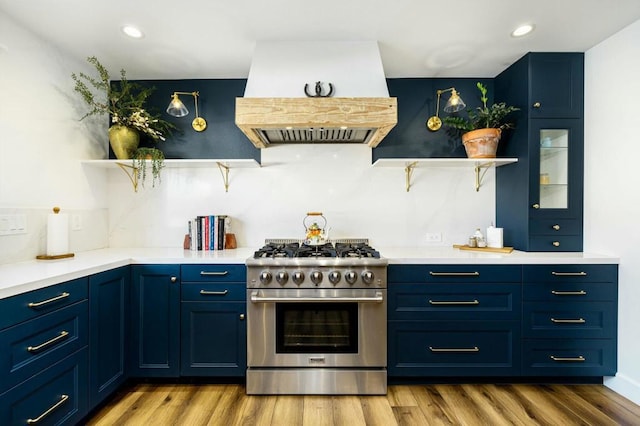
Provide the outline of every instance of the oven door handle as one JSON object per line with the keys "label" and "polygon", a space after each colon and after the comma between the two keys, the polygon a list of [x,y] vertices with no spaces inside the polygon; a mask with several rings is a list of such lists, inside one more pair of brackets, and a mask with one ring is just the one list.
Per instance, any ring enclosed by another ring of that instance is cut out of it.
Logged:
{"label": "oven door handle", "polygon": [[252,303],[285,303],[308,302],[339,302],[376,303],[382,303],[384,299],[382,292],[376,292],[375,297],[264,297],[258,296],[258,292],[253,292],[250,298]]}

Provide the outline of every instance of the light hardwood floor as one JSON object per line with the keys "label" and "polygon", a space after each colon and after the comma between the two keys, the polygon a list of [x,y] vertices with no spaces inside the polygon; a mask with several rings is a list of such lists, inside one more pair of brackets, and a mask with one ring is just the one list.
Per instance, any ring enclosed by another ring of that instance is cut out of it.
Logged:
{"label": "light hardwood floor", "polygon": [[536,385],[514,384],[433,385],[389,386],[387,396],[246,396],[243,385],[181,384],[137,384],[123,389],[87,423],[92,426],[111,425],[192,425],[280,425],[285,426],[308,425],[384,425],[599,425],[640,425],[640,407],[601,385]]}

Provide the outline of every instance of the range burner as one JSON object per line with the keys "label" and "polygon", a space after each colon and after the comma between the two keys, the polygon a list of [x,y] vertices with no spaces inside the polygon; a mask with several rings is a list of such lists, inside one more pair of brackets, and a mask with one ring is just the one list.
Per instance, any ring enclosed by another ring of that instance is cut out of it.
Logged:
{"label": "range burner", "polygon": [[380,258],[380,253],[374,249],[366,243],[345,243],[337,242],[335,245],[335,249],[338,257],[345,257],[368,258]]}
{"label": "range burner", "polygon": [[254,253],[254,258],[337,258],[380,258],[380,253],[369,246],[367,240],[356,240],[354,243],[348,240],[331,243],[332,242],[317,246],[308,245],[303,243],[284,240],[267,241],[265,245]]}

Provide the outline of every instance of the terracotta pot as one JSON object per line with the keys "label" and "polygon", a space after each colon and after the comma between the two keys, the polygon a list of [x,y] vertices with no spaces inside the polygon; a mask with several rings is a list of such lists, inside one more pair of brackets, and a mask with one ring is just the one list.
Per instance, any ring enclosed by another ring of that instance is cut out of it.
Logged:
{"label": "terracotta pot", "polygon": [[462,141],[466,151],[468,158],[495,158],[497,148],[501,135],[501,130],[498,128],[483,128],[468,132],[462,135]]}
{"label": "terracotta pot", "polygon": [[117,159],[130,159],[138,146],[140,137],[138,132],[134,129],[125,126],[117,125],[109,127],[109,139],[111,147]]}

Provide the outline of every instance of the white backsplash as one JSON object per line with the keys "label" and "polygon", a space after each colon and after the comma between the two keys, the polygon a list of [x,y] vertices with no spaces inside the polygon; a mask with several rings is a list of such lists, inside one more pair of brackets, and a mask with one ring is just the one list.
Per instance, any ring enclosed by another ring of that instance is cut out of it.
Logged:
{"label": "white backsplash", "polygon": [[328,222],[332,238],[351,237],[367,237],[374,246],[427,246],[426,233],[443,233],[443,242],[435,245],[463,244],[476,227],[487,228],[495,216],[495,170],[489,170],[478,193],[474,187],[474,173],[472,168],[416,168],[413,174],[411,190],[406,193],[404,168],[371,167],[371,149],[362,145],[290,145],[270,147],[262,151],[262,167],[253,169],[231,169],[229,191],[225,193],[221,175],[215,166],[210,169],[164,169],[161,184],[153,188],[150,183],[135,194],[127,177],[118,169],[110,170],[108,179],[110,247],[180,247],[187,229],[187,220],[198,215],[227,213],[232,219],[232,228],[240,246],[259,247],[266,238],[302,238],[304,234],[303,219],[308,211],[322,211]]}

